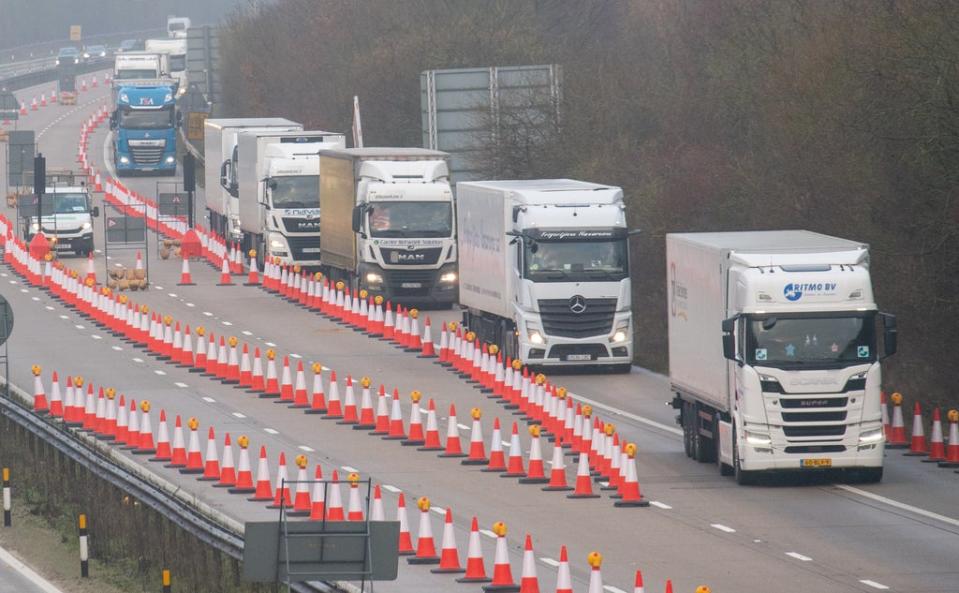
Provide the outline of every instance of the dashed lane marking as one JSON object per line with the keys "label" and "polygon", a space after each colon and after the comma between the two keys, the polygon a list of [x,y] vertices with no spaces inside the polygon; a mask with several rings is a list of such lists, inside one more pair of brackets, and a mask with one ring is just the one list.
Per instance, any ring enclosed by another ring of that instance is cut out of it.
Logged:
{"label": "dashed lane marking", "polygon": [[551,558],[545,557],[540,557],[539,560],[545,564],[546,564],[553,567],[557,567],[561,564],[556,560]]}
{"label": "dashed lane marking", "polygon": [[33,301],[38,301],[41,299],[38,297],[35,296],[31,297]]}
{"label": "dashed lane marking", "polygon": [[301,445],[297,447],[302,451],[309,452],[313,452],[316,451],[312,448],[308,446],[305,445]]}
{"label": "dashed lane marking", "polygon": [[602,588],[610,593],[626,593],[625,591],[614,586],[610,585],[606,585]]}
{"label": "dashed lane marking", "polygon": [[175,382],[174,385],[180,388],[187,388],[188,386],[187,384],[180,382]]}
{"label": "dashed lane marking", "polygon": [[232,322],[226,321],[221,321],[222,325],[227,326],[231,326],[233,325]]}
{"label": "dashed lane marking", "polygon": [[276,429],[268,428],[264,428],[263,430],[269,434],[274,435],[278,434],[278,431],[274,430]]}
{"label": "dashed lane marking", "polygon": [[123,349],[122,347],[114,345],[112,348],[115,351],[122,351]]}
{"label": "dashed lane marking", "polygon": [[69,320],[69,316],[61,314],[59,317],[64,320]]}
{"label": "dashed lane marking", "polygon": [[496,534],[489,530],[483,529],[482,529],[478,532],[484,535],[493,539],[497,538]]}
{"label": "dashed lane marking", "polygon": [[650,505],[654,506],[661,509],[668,510],[669,510],[673,508],[669,505],[661,502],[653,500],[654,501],[650,501]]}
{"label": "dashed lane marking", "polygon": [[710,526],[716,529],[728,533],[735,533],[736,531],[735,529],[725,525],[717,523],[715,523]]}
{"label": "dashed lane marking", "polygon": [[352,473],[359,473],[359,470],[351,466],[350,466],[345,465],[340,467],[345,471]]}
{"label": "dashed lane marking", "polygon": [[92,339],[97,340],[101,340],[102,338],[102,337],[96,334],[92,334],[91,337]]}
{"label": "dashed lane marking", "polygon": [[441,515],[445,515],[446,511],[446,509],[438,506],[431,506],[431,510]]}
{"label": "dashed lane marking", "polygon": [[55,308],[51,306],[47,305],[49,306],[45,306],[45,309],[51,311],[55,310]]}
{"label": "dashed lane marking", "polygon": [[266,344],[266,345],[272,348],[272,347],[276,347],[276,344],[272,342],[268,341],[264,343]]}
{"label": "dashed lane marking", "polygon": [[81,324],[75,324],[76,329],[82,330],[85,329],[85,326]]}
{"label": "dashed lane marking", "polygon": [[204,316],[211,317],[213,316],[213,313],[208,311],[203,311],[202,313]]}
{"label": "dashed lane marking", "polygon": [[241,331],[241,334],[247,336],[252,336],[252,332],[251,332],[248,330],[245,330]]}
{"label": "dashed lane marking", "polygon": [[159,376],[165,376],[167,373],[165,371],[157,369],[156,368],[153,372]]}
{"label": "dashed lane marking", "polygon": [[302,357],[302,356],[296,353],[291,353],[289,356],[292,358],[297,359],[301,359]]}
{"label": "dashed lane marking", "polygon": [[246,418],[247,417],[243,414],[239,412],[234,412],[231,414],[237,418],[242,419]]}
{"label": "dashed lane marking", "polygon": [[208,403],[216,403],[216,401],[214,398],[207,396],[202,397],[202,399]]}
{"label": "dashed lane marking", "polygon": [[144,361],[143,359],[136,357],[132,359],[132,360],[137,363],[143,363]]}
{"label": "dashed lane marking", "polygon": [[793,558],[804,562],[808,562],[812,561],[812,558],[796,552],[787,552],[786,555]]}
{"label": "dashed lane marking", "polygon": [[462,430],[470,430],[470,427],[461,423],[457,423],[458,428]]}
{"label": "dashed lane marking", "polygon": [[186,306],[191,308],[195,307],[195,304],[191,302],[185,302]]}
{"label": "dashed lane marking", "polygon": [[859,582],[879,590],[888,590],[890,587],[872,580],[866,579],[861,579]]}
{"label": "dashed lane marking", "polygon": [[403,491],[399,488],[395,486],[387,484],[383,484],[382,488],[392,493],[399,493]]}

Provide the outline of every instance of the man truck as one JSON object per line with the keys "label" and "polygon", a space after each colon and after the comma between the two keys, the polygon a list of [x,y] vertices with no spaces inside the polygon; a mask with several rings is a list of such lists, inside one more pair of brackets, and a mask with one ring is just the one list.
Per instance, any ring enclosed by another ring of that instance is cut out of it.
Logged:
{"label": "man truck", "polygon": [[461,306],[465,307],[463,323],[485,341],[501,345],[505,355],[534,366],[604,366],[614,371],[629,372],[632,359],[632,323],[627,224],[622,190],[617,187],[566,179],[458,182],[457,187],[457,216]]}
{"label": "man truck", "polygon": [[384,148],[380,147],[325,151],[320,156],[321,262],[332,280],[344,280],[353,291],[363,289],[405,305],[449,307],[457,301],[457,262],[452,192],[449,180],[449,154],[420,148]]}
{"label": "man truck", "polygon": [[238,184],[237,173],[234,167],[238,133],[243,130],[268,132],[273,131],[303,131],[301,124],[282,118],[218,118],[205,120],[204,125],[205,197],[210,226],[213,231],[230,240],[239,240],[242,236],[239,217]]}
{"label": "man truck", "polygon": [[177,129],[180,124],[179,116],[175,106],[174,87],[162,86],[120,86],[117,90],[117,104],[110,120],[110,127],[113,132],[113,148],[114,162],[118,176],[134,173],[154,173],[164,175],[176,175],[176,149]]}
{"label": "man truck", "polygon": [[240,227],[243,233],[242,245],[245,251],[254,247],[261,265],[267,255],[289,265],[297,264],[305,268],[318,269],[320,264],[319,154],[324,150],[345,148],[345,135],[323,131],[281,132],[241,131],[238,136],[236,159],[232,167],[237,171]]}
{"label": "man truck", "polygon": [[[717,462],[723,475],[734,474],[738,483],[751,483],[760,473],[784,470],[812,473],[838,468],[860,481],[875,482],[881,480],[884,440],[880,402],[880,360],[895,353],[897,341],[895,316],[878,312],[870,280],[868,245],[802,230],[781,231],[667,234],[669,369],[674,408],[679,410],[686,454],[700,462]],[[881,352],[876,336],[882,332]]]}

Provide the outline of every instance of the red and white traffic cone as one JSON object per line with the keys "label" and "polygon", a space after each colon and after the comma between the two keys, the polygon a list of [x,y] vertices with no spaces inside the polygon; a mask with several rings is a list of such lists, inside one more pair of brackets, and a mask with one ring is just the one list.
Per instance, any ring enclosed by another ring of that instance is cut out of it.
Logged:
{"label": "red and white traffic cone", "polygon": [[591,568],[588,589],[587,593],[604,593],[604,587],[600,568],[602,561],[602,555],[597,552],[592,552],[587,556],[587,560]]}
{"label": "red and white traffic cone", "polygon": [[453,525],[452,512],[450,508],[446,508],[439,566],[431,570],[432,573],[443,574],[456,574],[465,573],[465,569],[460,564]]}
{"label": "red and white traffic cone", "polygon": [[385,513],[382,499],[381,488],[379,484],[375,484],[374,489],[373,500],[371,504],[370,519],[372,521],[385,521]]}
{"label": "red and white traffic cone", "polygon": [[249,348],[248,344],[244,342],[240,358],[238,381],[238,388],[248,389],[252,387],[252,371]]}
{"label": "red and white traffic cone", "polygon": [[405,501],[405,497],[404,493],[400,492],[398,497],[397,510],[397,520],[399,523],[399,540],[398,545],[399,555],[404,556],[414,555],[416,552],[412,544],[411,534],[409,528],[409,521]]}
{"label": "red and white traffic cone", "polygon": [[259,275],[257,266],[256,251],[251,249],[248,254],[249,256],[249,268],[247,280],[245,285],[250,286],[260,285]]}
{"label": "red and white traffic cone", "polygon": [[501,474],[501,477],[516,477],[521,478],[527,475],[523,465],[523,459],[518,430],[518,424],[514,422],[512,428],[508,459],[508,464],[506,472]]}
{"label": "red and white traffic cone", "polygon": [[562,446],[562,438],[557,435],[554,445],[552,456],[552,465],[549,483],[541,489],[547,491],[568,491],[574,489],[567,484],[565,463],[564,459],[565,455]]}
{"label": "red and white traffic cone", "polygon": [[949,468],[954,468],[959,467],[959,410],[953,409],[948,412],[947,417],[949,424],[949,439],[946,448],[946,459],[938,463],[938,467]]}
{"label": "red and white traffic cone", "polygon": [[237,475],[236,468],[234,463],[233,450],[230,433],[228,431],[225,435],[219,481],[212,486],[220,488],[229,487],[235,487],[237,483]]}
{"label": "red and white traffic cone", "polygon": [[649,502],[641,493],[637,475],[635,455],[636,457],[637,447],[635,443],[627,443],[623,448],[623,457],[625,460],[625,465],[623,468],[623,478],[619,486],[618,492],[620,499],[615,502],[613,506],[620,507],[649,507]]}
{"label": "red and white traffic cone", "polygon": [[265,380],[262,363],[262,358],[259,347],[255,347],[252,361],[251,380],[250,390],[249,388],[247,393],[260,394],[264,394],[266,390]]}
{"label": "red and white traffic cone", "polygon": [[[167,421],[165,411],[161,409],[158,428],[156,453],[155,456],[150,458],[150,461],[170,461],[172,458],[171,446],[168,433]],[[126,424],[126,418],[124,417],[124,424]]]}
{"label": "red and white traffic cone", "polygon": [[64,408],[59,384],[58,375],[55,370],[52,374],[49,407],[49,412],[53,417],[62,418],[64,413]]}
{"label": "red and white traffic cone", "polygon": [[220,480],[220,467],[214,429],[211,425],[208,430],[208,441],[203,463],[203,475],[198,479],[201,481],[211,481],[215,482]]}
{"label": "red and white traffic cone", "polygon": [[526,533],[520,583],[520,593],[539,593],[539,584],[536,569],[536,560],[534,554],[531,535]]}
{"label": "red and white traffic cone", "polygon": [[[252,494],[256,492],[256,487],[254,484],[248,450],[249,440],[245,435],[241,435],[237,440],[239,448],[239,460],[237,468],[236,484],[227,491],[233,494]],[[261,460],[265,465],[265,448],[261,450]],[[266,474],[267,488],[269,488],[269,476]]]}
{"label": "red and white traffic cone", "polygon": [[570,570],[568,560],[568,555],[566,546],[562,545],[560,550],[559,561],[557,568],[556,593],[573,593]]}
{"label": "red and white traffic cone", "polygon": [[886,445],[887,448],[897,449],[902,448],[906,448],[908,444],[906,437],[902,410],[901,407],[903,396],[897,392],[891,395],[890,398],[893,405],[893,412],[892,421],[890,429],[890,436]]}
{"label": "red and white traffic cone", "polygon": [[446,458],[452,457],[457,458],[467,456],[463,453],[460,439],[455,405],[451,403],[448,419],[448,425],[445,449],[439,456]]}
{"label": "red and white traffic cone", "polygon": [[137,447],[133,454],[142,455],[151,455],[156,453],[151,425],[149,413],[150,409],[150,402],[144,399],[140,404],[139,433]]}
{"label": "red and white traffic cone", "polygon": [[267,350],[266,354],[267,362],[266,380],[265,391],[259,394],[259,398],[276,398],[280,396],[280,388],[276,370],[275,353],[273,350]]}
{"label": "red and white traffic cone", "polygon": [[507,530],[505,524],[501,522],[497,522],[493,526],[492,530],[497,537],[494,558],[493,575],[492,582],[488,585],[483,586],[483,590],[488,593],[520,593],[520,587],[515,584],[512,574],[508,554],[506,538],[505,538]]}
{"label": "red and white traffic cone", "polygon": [[268,502],[273,500],[273,493],[270,479],[270,475],[267,456],[265,447],[261,446],[256,477],[256,483],[254,496],[247,499],[251,501],[263,501]]}
{"label": "red and white traffic cone", "polygon": [[903,454],[906,456],[928,456],[928,446],[924,432],[924,428],[923,423],[921,407],[919,403],[915,401],[914,405],[913,420],[910,449]]}
{"label": "red and white traffic cone", "polygon": [[93,279],[91,280],[96,284],[96,275],[93,256],[92,251],[88,256],[86,266],[86,270],[85,281]]}
{"label": "red and white traffic cone", "polygon": [[338,420],[343,418],[343,413],[341,401],[339,395],[339,391],[336,371],[334,369],[330,374],[328,394],[324,419],[333,420]]}
{"label": "red and white traffic cone", "polygon": [[135,399],[130,400],[129,414],[128,437],[122,449],[135,451],[139,445],[139,421],[138,410]]}
{"label": "red and white traffic cone", "polygon": [[468,544],[466,568],[464,576],[455,580],[461,583],[484,583],[492,581],[486,574],[483,557],[477,517],[472,517],[471,529]]}
{"label": "red and white traffic cone", "polygon": [[289,360],[289,356],[284,356],[280,387],[280,398],[274,403],[280,403],[291,404],[294,400],[294,390],[292,382],[292,375]]}
{"label": "red and white traffic cone", "polygon": [[291,510],[287,511],[288,515],[293,516],[306,517],[310,515],[312,508],[312,502],[310,492],[310,487],[307,472],[308,461],[305,455],[300,454],[296,457],[294,461],[298,469],[293,500],[293,506]]}
{"label": "red and white traffic cone", "polygon": [[272,509],[287,508],[292,508],[292,499],[289,484],[289,480],[286,462],[285,453],[281,452],[279,457],[277,477],[275,483],[274,495],[273,502],[266,507]]}
{"label": "red and white traffic cone", "polygon": [[305,374],[303,361],[298,361],[293,394],[293,402],[289,407],[296,409],[304,409],[310,407],[305,381]]}
{"label": "red and white traffic cone", "polygon": [[185,254],[182,258],[181,270],[181,274],[179,282],[177,284],[181,286],[190,286],[195,285],[192,278],[189,262],[189,259]]}
{"label": "red and white traffic cone", "polygon": [[339,424],[350,425],[358,423],[358,416],[352,380],[352,376],[348,375],[346,381],[344,392],[343,411],[343,418],[337,422]]}
{"label": "red and white traffic cone", "polygon": [[635,574],[634,585],[634,593],[645,593],[642,574],[641,570],[637,569]]}
{"label": "red and white traffic cone", "polygon": [[523,484],[544,484],[550,481],[545,475],[545,469],[541,451],[540,438],[540,427],[537,425],[530,425],[529,430],[531,437],[531,442],[529,459],[527,473],[525,477],[520,478],[519,482]]}
{"label": "red and white traffic cone", "polygon": [[47,414],[49,410],[47,399],[41,376],[42,370],[39,365],[33,365],[32,370],[34,377],[34,386],[33,409],[34,413],[41,414]]}
{"label": "red and white traffic cone", "polygon": [[419,403],[422,395],[418,390],[413,390],[410,396],[412,402],[409,420],[409,430],[408,437],[402,441],[402,445],[407,446],[420,446],[425,444],[425,438],[422,423]]}
{"label": "red and white traffic cone", "polygon": [[495,418],[490,444],[490,453],[488,465],[480,471],[492,473],[493,472],[499,473],[507,471],[504,452],[502,443],[501,430],[499,418]]}
{"label": "red and white traffic cone", "polygon": [[229,261],[227,257],[222,257],[220,280],[216,286],[233,286],[232,278]]}
{"label": "red and white traffic cone", "polygon": [[180,469],[180,473],[185,474],[201,474],[203,471],[203,461],[199,445],[199,438],[198,433],[199,423],[196,418],[191,417],[187,423],[190,430],[190,434],[188,443],[186,467]]}
{"label": "red and white traffic cone", "polygon": [[361,398],[359,418],[358,423],[353,425],[353,430],[372,430],[376,428],[376,422],[374,410],[372,406],[372,402],[370,390],[371,380],[369,377],[363,377],[360,382],[361,386]]}
{"label": "red and white traffic cone", "polygon": [[390,412],[389,431],[387,435],[382,438],[385,440],[405,440],[406,436],[403,421],[398,389],[394,388],[392,395],[392,399]]}
{"label": "red and white traffic cone", "polygon": [[348,476],[349,486],[349,492],[347,514],[347,521],[364,521],[364,514],[359,491],[359,477],[357,473],[352,473]]}
{"label": "red and white traffic cone", "polygon": [[592,488],[592,478],[590,473],[587,453],[581,452],[579,458],[576,478],[574,492],[568,495],[567,498],[577,499],[580,498],[599,498],[599,495],[593,493]]}
{"label": "red and white traffic cone", "polygon": [[422,337],[422,346],[418,358],[436,358],[435,346],[432,340],[431,333],[431,322],[429,317],[427,317],[424,326]]}
{"label": "red and white traffic cone", "polygon": [[945,448],[944,443],[940,409],[937,407],[933,409],[929,456],[921,461],[929,463],[943,461],[945,460]]}
{"label": "red and white traffic cone", "polygon": [[423,446],[416,449],[420,451],[442,451],[443,448],[440,442],[437,419],[434,400],[430,398],[427,409],[427,416],[425,441]]}
{"label": "red and white traffic cone", "polygon": [[472,421],[469,453],[468,457],[461,462],[464,465],[487,465],[489,461],[486,456],[485,451],[485,446],[483,441],[482,426],[480,421],[481,417],[481,410],[478,408],[471,408]]}
{"label": "red and white traffic cone", "polygon": [[325,395],[323,387],[322,376],[322,364],[315,362],[310,366],[313,373],[313,378],[311,398],[311,404],[309,409],[304,411],[307,414],[323,414],[327,412],[327,407]]}
{"label": "red and white traffic cone", "polygon": [[311,511],[309,517],[313,521],[323,520],[325,515],[325,496],[326,484],[322,481],[323,477],[321,466],[317,463],[315,470],[313,492],[311,506]]}
{"label": "red and white traffic cone", "polygon": [[180,415],[176,415],[175,419],[172,451],[170,461],[165,467],[170,468],[181,468],[186,467],[187,459],[186,446],[183,434],[182,424]]}
{"label": "red and white traffic cone", "polygon": [[381,383],[377,397],[377,403],[374,429],[368,434],[379,436],[385,436],[389,434],[390,421],[389,406],[389,399],[385,393],[385,388]]}
{"label": "red and white traffic cone", "polygon": [[435,544],[432,533],[430,517],[430,502],[428,498],[424,496],[417,499],[417,506],[420,511],[419,527],[417,539],[416,555],[407,559],[409,564],[439,564],[440,560],[436,552]]}
{"label": "red and white traffic cone", "polygon": [[329,498],[327,502],[326,517],[327,521],[345,521],[345,514],[342,502],[340,483],[337,470],[333,470],[329,487]]}

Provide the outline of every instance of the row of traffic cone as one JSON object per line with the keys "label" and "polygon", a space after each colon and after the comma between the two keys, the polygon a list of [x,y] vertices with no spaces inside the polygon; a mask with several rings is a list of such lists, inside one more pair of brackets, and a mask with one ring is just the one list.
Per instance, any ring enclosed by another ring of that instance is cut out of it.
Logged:
{"label": "row of traffic cone", "polygon": [[921,405],[917,401],[914,405],[911,438],[906,437],[902,408],[902,395],[894,392],[889,399],[893,406],[891,423],[886,412],[886,398],[883,392],[882,397],[884,431],[888,448],[897,449],[909,449],[904,452],[904,456],[922,457],[921,461],[929,463],[937,463],[940,468],[959,468],[959,410],[951,409],[948,413],[949,431],[948,444],[944,439],[940,407],[933,408],[930,440],[926,439]]}

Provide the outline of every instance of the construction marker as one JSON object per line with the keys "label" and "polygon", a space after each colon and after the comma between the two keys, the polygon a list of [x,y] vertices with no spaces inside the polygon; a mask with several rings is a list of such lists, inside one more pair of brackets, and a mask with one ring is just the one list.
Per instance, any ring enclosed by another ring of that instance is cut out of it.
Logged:
{"label": "construction marker", "polygon": [[88,557],[88,539],[86,514],[79,514],[79,538],[81,577],[88,578],[89,576]]}
{"label": "construction marker", "polygon": [[2,468],[2,488],[3,510],[3,527],[11,527],[12,523],[11,506],[10,472],[9,468]]}
{"label": "construction marker", "polygon": [[171,583],[170,569],[162,569],[162,589],[163,593],[171,593],[172,590]]}

